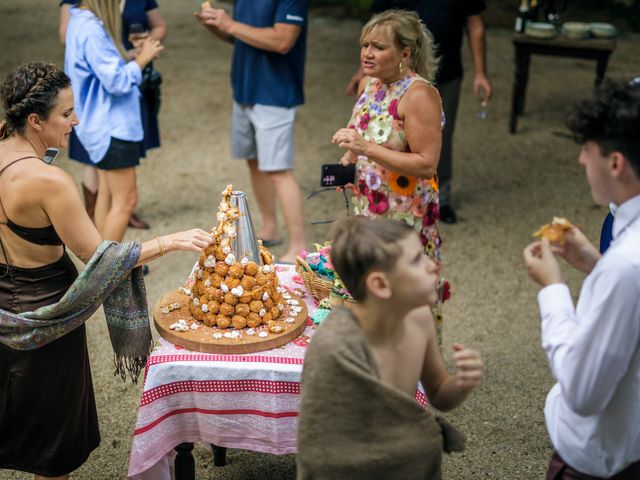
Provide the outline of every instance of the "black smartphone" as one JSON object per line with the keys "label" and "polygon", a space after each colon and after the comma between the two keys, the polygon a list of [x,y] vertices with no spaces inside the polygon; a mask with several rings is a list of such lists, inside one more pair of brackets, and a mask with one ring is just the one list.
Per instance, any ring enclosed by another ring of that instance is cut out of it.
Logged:
{"label": "black smartphone", "polygon": [[53,164],[59,153],[59,149],[55,148],[47,148],[44,155],[43,160],[46,163],[50,165]]}
{"label": "black smartphone", "polygon": [[320,185],[323,187],[330,187],[343,186],[350,183],[354,183],[355,179],[355,164],[351,164],[347,166],[346,167],[339,163],[335,164],[322,164]]}

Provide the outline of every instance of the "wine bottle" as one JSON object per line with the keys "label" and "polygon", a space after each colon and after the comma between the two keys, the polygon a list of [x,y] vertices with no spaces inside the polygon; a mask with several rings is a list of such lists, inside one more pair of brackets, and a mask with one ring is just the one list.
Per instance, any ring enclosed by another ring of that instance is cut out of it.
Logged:
{"label": "wine bottle", "polygon": [[529,13],[529,4],[528,0],[521,0],[521,2],[517,13],[514,30],[518,33],[524,33]]}

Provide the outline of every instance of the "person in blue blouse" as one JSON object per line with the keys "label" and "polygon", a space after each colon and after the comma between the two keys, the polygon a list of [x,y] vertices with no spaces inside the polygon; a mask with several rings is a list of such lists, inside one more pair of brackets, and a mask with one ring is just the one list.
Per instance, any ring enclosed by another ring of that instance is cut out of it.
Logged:
{"label": "person in blue blouse", "polygon": [[71,79],[74,90],[75,107],[80,123],[73,129],[90,162],[98,169],[98,192],[94,218],[96,226],[105,239],[121,242],[137,200],[136,177],[135,167],[139,164],[141,142],[143,138],[143,128],[141,116],[140,87],[143,69],[159,54],[163,47],[157,39],[149,37],[144,40],[135,59],[131,60],[121,41],[120,14],[117,1],[106,5],[98,0],[82,0],[78,5],[71,8],[66,34],[65,71]]}
{"label": "person in blue blouse", "polygon": [[[156,0],[125,0],[121,2],[122,18],[122,41],[127,52],[127,60],[133,59],[138,52],[140,45],[139,40],[134,46],[130,39],[132,26],[142,31],[147,35],[162,42],[167,35],[167,25],[158,7]],[[72,134],[69,147],[69,157],[86,165],[83,171],[82,184],[86,207],[89,215],[93,218],[98,186],[98,180],[97,173],[90,160],[86,151],[75,134]],[[144,137],[140,145],[140,157],[146,157],[146,151],[160,146],[160,138],[157,114],[157,107],[143,95],[140,97],[141,107],[141,117],[144,133]],[[59,32],[61,44],[66,45],[66,31],[70,16],[71,7],[78,4],[80,0],[62,0],[60,6],[60,21]],[[148,224],[139,218],[134,212],[130,217],[129,226],[133,228],[149,228]],[[152,69],[152,63],[145,68]]]}

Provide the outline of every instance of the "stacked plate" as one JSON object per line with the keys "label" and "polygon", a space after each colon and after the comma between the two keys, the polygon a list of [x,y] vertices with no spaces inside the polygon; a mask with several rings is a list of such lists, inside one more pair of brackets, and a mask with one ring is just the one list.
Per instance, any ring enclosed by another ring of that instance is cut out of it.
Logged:
{"label": "stacked plate", "polygon": [[616,28],[612,25],[608,23],[590,23],[589,26],[590,32],[594,37],[599,38],[613,38],[617,36],[617,32]]}
{"label": "stacked plate", "polygon": [[586,23],[580,22],[566,22],[562,24],[562,32],[565,37],[572,39],[582,39],[590,37],[591,33],[590,25]]}
{"label": "stacked plate", "polygon": [[541,38],[552,38],[556,36],[556,30],[553,24],[545,22],[527,22],[525,29],[525,34],[532,37]]}

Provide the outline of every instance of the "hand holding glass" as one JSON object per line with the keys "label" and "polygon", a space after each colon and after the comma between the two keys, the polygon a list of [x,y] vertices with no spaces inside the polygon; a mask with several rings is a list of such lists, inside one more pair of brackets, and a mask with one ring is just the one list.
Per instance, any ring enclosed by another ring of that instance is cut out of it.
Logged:
{"label": "hand holding glass", "polygon": [[129,25],[129,31],[128,39],[135,49],[141,47],[143,42],[149,35],[149,31],[145,28],[143,24],[139,23],[136,23]]}

